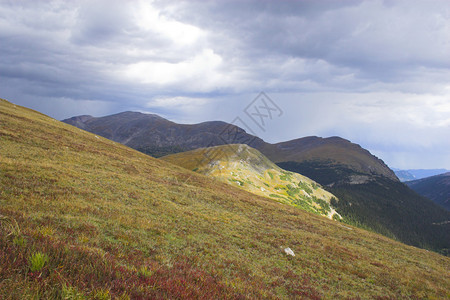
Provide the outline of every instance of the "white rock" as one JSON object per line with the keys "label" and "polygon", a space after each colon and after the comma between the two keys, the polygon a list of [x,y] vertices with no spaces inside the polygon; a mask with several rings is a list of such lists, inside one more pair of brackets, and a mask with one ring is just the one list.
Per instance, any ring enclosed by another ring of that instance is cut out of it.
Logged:
{"label": "white rock", "polygon": [[295,256],[294,251],[293,253],[293,249],[292,251],[289,247],[287,248],[284,249],[284,250],[287,255]]}

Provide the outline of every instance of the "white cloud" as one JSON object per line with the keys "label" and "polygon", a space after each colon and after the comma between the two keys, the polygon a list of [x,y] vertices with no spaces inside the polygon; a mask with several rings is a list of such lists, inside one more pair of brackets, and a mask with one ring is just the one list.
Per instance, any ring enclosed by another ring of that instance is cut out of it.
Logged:
{"label": "white cloud", "polygon": [[208,103],[210,99],[201,98],[181,97],[158,97],[150,101],[146,105],[147,107],[152,108],[156,107],[161,108],[168,108],[173,109],[184,110],[197,109],[198,107],[203,106]]}
{"label": "white cloud", "polygon": [[177,63],[150,61],[145,61],[139,62],[125,66],[125,70],[119,71],[118,76],[122,77],[145,84],[169,85],[181,85],[188,90],[197,91],[207,91],[212,90],[224,83],[221,76],[217,71],[222,62],[222,58],[211,49],[204,49],[201,53],[189,59]]}
{"label": "white cloud", "polygon": [[168,38],[177,46],[185,46],[194,44],[204,37],[205,33],[200,28],[174,20],[160,14],[160,12],[149,3],[145,1],[142,1],[133,5],[133,19],[135,23],[140,29],[152,34],[156,34]]}

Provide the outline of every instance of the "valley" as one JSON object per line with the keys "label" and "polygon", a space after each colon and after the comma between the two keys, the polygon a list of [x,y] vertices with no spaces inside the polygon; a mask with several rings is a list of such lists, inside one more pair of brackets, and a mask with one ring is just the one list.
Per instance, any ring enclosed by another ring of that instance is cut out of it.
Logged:
{"label": "valley", "polygon": [[445,173],[411,181],[404,182],[406,185],[415,191],[419,194],[435,202],[435,203],[448,210],[450,210],[450,172]]}

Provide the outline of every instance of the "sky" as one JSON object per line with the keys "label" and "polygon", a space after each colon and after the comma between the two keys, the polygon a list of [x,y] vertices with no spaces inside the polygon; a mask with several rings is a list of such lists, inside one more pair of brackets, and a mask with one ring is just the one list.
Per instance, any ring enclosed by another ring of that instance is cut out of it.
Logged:
{"label": "sky", "polygon": [[270,1],[262,0],[116,1],[112,0],[32,1],[0,0],[0,97],[17,104],[37,110],[59,120],[77,115],[103,116],[124,111],[138,111],[158,114],[175,122],[190,123],[218,120],[234,123],[272,143],[308,136],[339,136],[361,145],[393,167],[404,169],[423,168],[450,168],[450,0],[330,0]]}

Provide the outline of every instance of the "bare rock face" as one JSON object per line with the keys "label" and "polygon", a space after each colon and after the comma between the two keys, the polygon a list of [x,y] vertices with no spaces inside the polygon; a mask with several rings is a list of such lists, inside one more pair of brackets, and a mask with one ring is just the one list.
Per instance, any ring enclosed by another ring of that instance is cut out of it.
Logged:
{"label": "bare rock face", "polygon": [[368,183],[371,179],[369,176],[363,175],[353,175],[349,177],[349,183],[353,185],[362,184]]}

